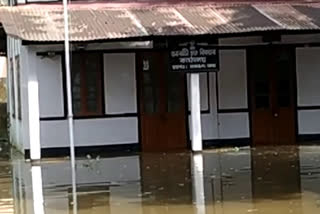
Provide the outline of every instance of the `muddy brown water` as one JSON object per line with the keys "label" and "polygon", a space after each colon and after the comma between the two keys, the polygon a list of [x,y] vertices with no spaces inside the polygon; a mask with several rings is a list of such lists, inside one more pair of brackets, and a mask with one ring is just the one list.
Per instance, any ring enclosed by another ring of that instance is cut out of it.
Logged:
{"label": "muddy brown water", "polygon": [[12,158],[11,162],[6,157],[0,158],[0,214],[27,214],[31,213],[40,214],[70,213],[87,214],[97,213],[116,214],[187,214],[191,213],[204,214],[239,214],[243,213],[290,214],[302,213],[307,214],[320,213],[320,147],[314,146],[304,147],[268,147],[252,149],[247,148],[243,149],[233,148],[229,149],[207,150],[200,154],[180,153],[138,154],[120,157],[101,157],[78,158],[76,162],[77,207],[73,204],[70,163],[67,159],[47,159],[37,166],[18,158]]}

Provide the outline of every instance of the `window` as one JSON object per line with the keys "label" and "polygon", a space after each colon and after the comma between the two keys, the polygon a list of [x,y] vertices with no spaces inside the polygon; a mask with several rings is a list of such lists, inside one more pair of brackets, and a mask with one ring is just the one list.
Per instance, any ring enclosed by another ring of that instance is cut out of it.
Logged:
{"label": "window", "polygon": [[73,108],[73,112],[75,116],[94,116],[103,114],[102,101],[102,80],[103,82],[102,73],[102,56],[98,53],[74,53],[72,56],[71,72],[72,74],[72,94]]}

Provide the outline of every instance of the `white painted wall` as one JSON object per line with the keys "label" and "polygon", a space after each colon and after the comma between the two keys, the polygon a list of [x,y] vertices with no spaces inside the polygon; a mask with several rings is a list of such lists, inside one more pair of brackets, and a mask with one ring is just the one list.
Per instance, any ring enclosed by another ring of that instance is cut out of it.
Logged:
{"label": "white painted wall", "polygon": [[319,123],[320,119],[320,110],[299,110],[298,113],[298,122],[299,134],[319,134],[320,132],[320,127]]}
{"label": "white painted wall", "polygon": [[[9,92],[8,100],[9,104],[10,120],[10,142],[23,152],[25,148],[29,148],[29,142],[31,141],[35,143],[39,142],[39,126],[38,103],[38,84],[35,65],[35,55],[26,47],[22,45],[20,40],[14,39],[8,36],[8,59],[13,58],[13,64],[17,64],[15,56],[19,56],[20,68],[20,79],[21,101],[21,119],[18,119],[17,115],[14,119],[12,116],[13,110],[11,89],[7,92]],[[18,112],[18,90],[17,83],[18,85],[16,66],[14,66],[14,72],[15,104],[15,112]],[[8,72],[9,79],[8,80],[8,88],[11,88],[11,80],[12,76],[11,72]],[[8,63],[8,69],[10,69],[10,63]]]}
{"label": "white painted wall", "polygon": [[137,113],[137,96],[136,92],[135,63],[135,53],[119,53],[117,54],[104,54],[104,69],[105,73],[104,77],[105,85],[105,109],[107,114],[135,113]]}
{"label": "white painted wall", "polygon": [[[316,47],[311,48],[297,48],[296,51],[297,92],[297,104],[299,107],[308,106],[320,106],[320,63],[319,59],[320,53],[320,48]],[[298,124],[299,134],[320,134],[319,118],[320,120],[320,110],[298,110]]]}
{"label": "white painted wall", "polygon": [[219,137],[218,128],[218,119],[217,106],[218,108],[217,101],[217,80],[216,82],[217,77],[217,73],[210,73],[209,76],[209,83],[210,97],[209,101],[210,103],[210,114],[203,114],[202,117],[202,124],[203,135],[207,136],[207,139],[216,139]]}
{"label": "white painted wall", "polygon": [[10,142],[14,143],[16,140],[15,134],[15,129],[13,125],[13,120],[14,118],[12,117],[13,105],[12,106],[13,98],[11,86],[13,80],[11,79],[13,78],[11,68],[10,58],[14,57],[13,56],[12,51],[13,53],[13,47],[12,40],[9,36],[7,40],[7,47],[8,51],[7,55],[8,55],[7,61],[8,59],[7,68],[8,71],[7,76],[7,89],[8,87],[7,94],[8,110],[7,110],[9,114],[9,125],[8,123],[9,129],[9,138]]}
{"label": "white painted wall", "polygon": [[[246,50],[220,50],[220,70],[218,73],[218,90],[219,108],[220,110],[227,109],[244,109],[248,108],[247,76],[246,55]],[[249,113],[243,112],[245,113],[218,113],[218,119],[219,139],[247,138],[250,136],[249,117]]]}
{"label": "white painted wall", "polygon": [[[87,146],[110,145],[137,143],[138,141],[138,122],[137,118],[134,117],[130,118],[113,118],[91,119],[83,119],[75,120],[74,125],[75,142],[75,146]],[[41,121],[41,144],[42,148],[67,147],[69,146],[68,133],[68,125],[66,120],[59,120],[57,121]]]}
{"label": "white painted wall", "polygon": [[44,148],[64,147],[68,147],[69,145],[68,124],[67,120],[58,120],[54,121],[40,121],[40,133],[41,147]]}
{"label": "white painted wall", "polygon": [[37,74],[39,81],[40,113],[40,118],[47,117],[60,117],[64,116],[63,93],[63,77],[61,60],[61,56],[59,55],[54,57],[46,58],[36,57],[36,68]]}
{"label": "white painted wall", "polygon": [[296,63],[297,81],[297,85],[298,89],[297,92],[297,96],[298,106],[309,106],[320,105],[320,63],[319,59],[320,53],[320,47],[314,48],[296,48]]}
{"label": "white painted wall", "polygon": [[220,50],[220,70],[218,73],[219,102],[219,109],[233,109],[246,108],[248,107],[247,90],[247,77],[246,54],[246,50]]}
{"label": "white painted wall", "polygon": [[138,124],[137,118],[112,118],[110,119],[104,119],[82,120],[77,120],[75,123],[75,137],[76,143],[74,144],[78,146],[89,145],[104,145],[132,143],[138,143]]}
{"label": "white painted wall", "polygon": [[[27,96],[25,80],[28,76],[24,73],[23,68],[25,61],[22,60],[23,57],[21,53],[21,41],[10,37],[9,36],[7,40],[8,50],[8,91],[8,98],[10,117],[9,116],[10,122],[10,126],[9,130],[10,134],[10,142],[14,145],[22,152],[24,143],[23,129],[24,123],[26,119],[25,102],[25,97]],[[17,115],[13,118],[13,112],[18,112],[18,88],[17,84],[18,84],[16,65],[16,56],[19,56],[20,60],[20,79],[21,101],[21,110],[22,110],[21,114],[22,118],[19,120]],[[15,95],[14,96],[15,100],[13,100],[13,95],[11,90],[11,86],[12,82],[14,85],[14,91]],[[13,61],[13,70],[14,75],[12,76],[10,60],[11,58]],[[15,104],[15,109],[13,109],[13,101]]]}
{"label": "white painted wall", "polygon": [[245,138],[249,138],[250,136],[249,118],[248,113],[219,113],[218,118],[219,116],[219,138],[222,139],[226,139]]}
{"label": "white painted wall", "polygon": [[28,82],[29,76],[28,78],[29,64],[29,56],[28,49],[22,45],[21,50],[21,55],[20,59],[21,65],[20,70],[21,68],[22,90],[21,94],[22,98],[22,121],[23,125],[22,132],[23,148],[25,148],[27,144],[28,146],[29,144],[30,139],[29,130],[29,110],[28,99],[29,95],[28,86]]}

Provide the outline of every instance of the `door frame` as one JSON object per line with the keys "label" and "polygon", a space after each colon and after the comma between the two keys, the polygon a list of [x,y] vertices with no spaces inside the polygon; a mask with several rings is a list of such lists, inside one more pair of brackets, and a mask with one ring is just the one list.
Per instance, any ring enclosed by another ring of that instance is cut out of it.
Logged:
{"label": "door frame", "polygon": [[266,46],[262,45],[255,45],[248,47],[245,48],[246,54],[246,59],[247,83],[247,97],[248,97],[247,101],[249,121],[249,144],[252,148],[253,144],[253,133],[252,128],[253,130],[252,117],[252,108],[251,101],[252,103],[251,90],[252,90],[251,83],[251,71],[248,66],[250,62],[249,55],[249,50],[252,49],[262,47],[284,47],[288,49],[291,49],[293,57],[292,63],[293,71],[292,78],[294,90],[293,88],[293,100],[294,104],[293,106],[294,114],[295,128],[294,132],[295,132],[296,145],[298,145],[298,137],[299,133],[298,126],[298,121],[297,100],[297,84],[296,53],[296,46],[289,45],[283,44],[270,44]]}
{"label": "door frame", "polygon": [[[143,153],[142,146],[142,130],[141,111],[142,113],[141,104],[141,99],[140,94],[142,87],[139,73],[138,72],[138,59],[137,54],[143,53],[154,52],[168,52],[168,50],[166,49],[143,49],[134,52],[135,56],[135,68],[136,88],[137,104],[138,134],[138,139],[139,151]],[[186,138],[187,140],[186,145],[186,149],[190,150],[191,148],[191,143],[189,127],[189,123],[188,104],[189,101],[188,92],[187,77],[185,77],[184,85],[185,91],[184,89],[185,103],[185,120]]]}

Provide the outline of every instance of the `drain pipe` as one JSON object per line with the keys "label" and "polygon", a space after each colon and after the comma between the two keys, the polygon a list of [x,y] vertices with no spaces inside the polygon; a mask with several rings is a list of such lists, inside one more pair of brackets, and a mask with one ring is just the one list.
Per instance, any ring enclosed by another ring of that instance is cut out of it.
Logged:
{"label": "drain pipe", "polygon": [[72,174],[72,185],[73,207],[73,214],[77,214],[77,205],[76,184],[76,176],[75,159],[74,138],[74,128],[73,117],[72,102],[71,81],[70,59],[69,35],[69,30],[68,9],[68,4],[67,0],[63,0],[64,22],[64,30],[65,36],[64,40],[65,50],[65,60],[66,76],[67,96],[68,118],[69,137],[70,149],[71,164]]}

